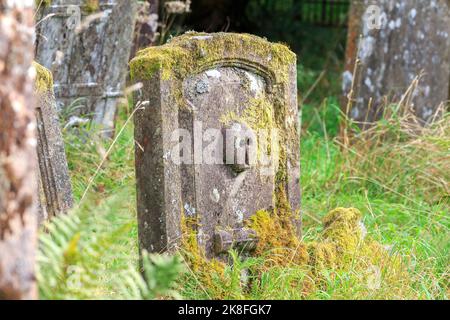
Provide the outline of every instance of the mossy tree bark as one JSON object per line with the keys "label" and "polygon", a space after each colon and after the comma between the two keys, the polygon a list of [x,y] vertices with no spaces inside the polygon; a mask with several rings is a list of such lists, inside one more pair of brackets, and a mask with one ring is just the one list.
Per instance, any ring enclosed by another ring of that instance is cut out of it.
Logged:
{"label": "mossy tree bark", "polygon": [[0,68],[0,224],[0,299],[33,299],[37,297],[36,283],[34,273],[37,222],[35,200],[37,193],[37,171],[34,103],[33,94],[33,71],[32,73],[34,25],[33,1],[10,1],[0,0]]}

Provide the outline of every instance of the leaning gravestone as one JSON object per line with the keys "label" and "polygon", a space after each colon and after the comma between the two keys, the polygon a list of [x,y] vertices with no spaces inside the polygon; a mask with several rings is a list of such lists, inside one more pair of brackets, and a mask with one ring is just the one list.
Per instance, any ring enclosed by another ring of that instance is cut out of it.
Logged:
{"label": "leaning gravestone", "polygon": [[[450,73],[450,0],[442,0],[425,1],[419,0],[360,0],[352,2],[352,12],[350,16],[348,43],[346,57],[346,70],[344,74],[344,94],[348,96],[353,82],[354,96],[352,110],[348,110],[352,119],[362,122],[366,121],[371,122],[382,116],[383,106],[387,96],[387,101],[398,102],[417,76],[422,75],[417,88],[413,94],[411,102],[416,116],[424,122],[432,121],[440,105],[449,101]],[[356,74],[354,74],[356,57],[361,61]]]}
{"label": "leaning gravestone", "polygon": [[300,234],[299,137],[296,73],[296,55],[283,45],[270,43],[256,36],[221,33],[213,34],[188,33],[172,40],[164,46],[145,49],[131,62],[132,79],[144,83],[138,99],[149,102],[147,106],[136,112],[135,123],[137,192],[140,247],[152,253],[177,248],[186,222],[190,219],[200,247],[204,249],[207,257],[220,256],[233,247],[251,249],[257,240],[255,232],[244,227],[244,222],[259,210],[276,210],[284,206],[292,210],[292,222]]}
{"label": "leaning gravestone", "polygon": [[113,136],[114,120],[118,101],[123,95],[127,71],[127,65],[133,40],[134,24],[136,17],[136,1],[121,1],[103,0],[95,1],[73,0],[53,0],[51,4],[43,7],[40,11],[40,23],[38,24],[36,58],[38,62],[53,72],[55,83],[55,93],[59,108],[67,108],[73,107],[79,102],[82,107],[73,108],[76,114],[90,117],[101,127],[105,136]]}
{"label": "leaning gravestone", "polygon": [[58,115],[56,109],[56,104],[53,92],[53,85],[52,74],[48,70],[35,62],[36,77],[35,94],[37,98],[36,112],[38,141],[37,142],[37,152],[39,167],[39,191],[40,195],[39,200],[39,222],[62,213],[66,213],[73,205],[72,191],[65,152],[64,143],[59,125]]}

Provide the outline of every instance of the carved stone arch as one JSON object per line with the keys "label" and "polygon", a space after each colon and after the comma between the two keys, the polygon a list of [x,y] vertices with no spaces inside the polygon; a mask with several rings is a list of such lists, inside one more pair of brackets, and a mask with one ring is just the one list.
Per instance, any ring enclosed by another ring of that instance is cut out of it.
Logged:
{"label": "carved stone arch", "polygon": [[278,84],[276,82],[275,74],[266,67],[267,66],[237,57],[236,58],[220,59],[201,66],[199,68],[196,73],[199,73],[212,69],[220,67],[235,67],[247,70],[263,77],[266,82],[268,91],[272,91],[273,86]]}

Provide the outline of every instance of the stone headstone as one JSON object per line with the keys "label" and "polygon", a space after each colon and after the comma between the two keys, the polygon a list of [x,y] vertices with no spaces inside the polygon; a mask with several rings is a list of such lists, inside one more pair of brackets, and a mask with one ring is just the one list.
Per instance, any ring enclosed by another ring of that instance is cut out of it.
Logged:
{"label": "stone headstone", "polygon": [[53,85],[52,74],[48,70],[35,62],[36,78],[35,93],[37,97],[36,113],[38,138],[37,143],[37,153],[39,165],[39,191],[40,195],[39,200],[39,222],[68,211],[73,205],[72,191],[63,138],[61,132],[60,127],[53,90]]}
{"label": "stone headstone", "polygon": [[55,84],[55,94],[59,108],[71,108],[74,114],[92,118],[101,128],[105,136],[112,136],[114,131],[114,121],[118,100],[122,97],[127,73],[127,67],[132,44],[137,5],[135,1],[120,1],[106,0],[92,1],[88,3],[83,0],[53,0],[50,5],[44,6],[40,11],[40,22],[38,26],[36,60],[41,64],[53,72]]}
{"label": "stone headstone", "polygon": [[[412,94],[411,102],[415,115],[425,123],[431,121],[437,113],[439,106],[449,101],[450,73],[450,2],[446,0],[423,1],[419,0],[360,0],[352,2],[352,11],[350,17],[348,42],[346,58],[346,69],[344,75],[344,94],[348,95],[353,83],[354,93],[353,106],[352,110],[348,110],[351,118],[360,122],[371,122],[378,119],[382,116],[385,101],[399,102],[416,77],[422,75],[416,89]],[[356,57],[360,60],[358,72],[354,74]]]}
{"label": "stone headstone", "polygon": [[180,241],[184,221],[194,218],[198,243],[205,250],[207,257],[220,256],[233,247],[252,249],[258,237],[253,231],[245,228],[244,222],[259,210],[276,210],[284,204],[293,211],[292,220],[300,233],[299,138],[296,73],[296,56],[285,46],[271,43],[255,36],[223,33],[211,34],[186,33],[163,46],[144,49],[131,63],[132,78],[144,84],[138,97],[140,101],[148,101],[147,105],[136,113],[135,122],[137,193],[140,247],[153,253],[175,248]]}

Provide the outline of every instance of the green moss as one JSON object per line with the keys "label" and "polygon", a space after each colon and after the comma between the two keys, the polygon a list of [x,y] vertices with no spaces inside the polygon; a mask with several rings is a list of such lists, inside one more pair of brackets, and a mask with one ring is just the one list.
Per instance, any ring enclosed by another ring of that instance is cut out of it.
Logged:
{"label": "green moss", "polygon": [[279,153],[279,145],[273,141],[271,136],[272,130],[276,130],[277,134],[282,133],[276,125],[275,120],[275,113],[274,106],[264,94],[261,94],[255,98],[250,99],[248,105],[240,115],[234,111],[229,112],[225,114],[220,118],[220,122],[225,125],[229,125],[233,122],[237,122],[244,123],[256,133],[261,129],[265,129],[268,135],[267,137],[258,137],[261,138],[267,138],[266,150],[261,150],[261,146],[265,145],[258,142],[257,159],[261,159],[262,154],[267,155],[271,155],[273,160],[277,160]]}
{"label": "green moss", "polygon": [[[263,254],[268,248],[272,248],[272,262],[279,263],[286,258],[286,250],[292,255],[291,260],[301,265],[308,261],[307,247],[301,243],[297,236],[298,231],[293,221],[298,216],[298,212],[292,212],[285,191],[287,171],[287,148],[289,141],[297,140],[295,128],[289,127],[286,120],[289,115],[284,90],[289,87],[290,67],[296,63],[296,56],[284,45],[271,43],[264,39],[252,35],[223,33],[211,34],[191,32],[173,39],[168,43],[159,47],[151,47],[140,51],[137,56],[130,62],[131,78],[137,81],[148,80],[159,74],[162,81],[174,81],[172,95],[178,106],[183,107],[182,81],[189,75],[198,73],[228,61],[258,70],[264,75],[272,92],[250,99],[248,106],[239,115],[238,111],[227,114],[221,119],[222,123],[228,123],[235,120],[244,122],[255,131],[259,129],[277,130],[279,142],[274,150],[270,149],[267,154],[276,155],[280,163],[277,169],[275,182],[276,188],[273,196],[276,204],[275,212],[259,211],[252,220],[251,225],[263,240],[255,253]],[[185,250],[192,269],[207,271],[209,263],[196,242],[196,229],[187,227],[181,250]],[[251,55],[250,61],[240,60]],[[270,142],[267,147],[273,148]],[[271,98],[279,96],[284,98]]]}
{"label": "green moss", "polygon": [[53,78],[51,72],[47,69],[41,65],[35,62],[33,62],[33,66],[36,70],[35,89],[36,92],[45,92],[53,89]]}
{"label": "green moss", "polygon": [[[289,69],[296,61],[296,55],[285,46],[281,44],[273,44],[262,38],[247,34],[219,33],[213,34],[189,32],[181,36],[174,38],[168,43],[159,47],[151,47],[140,51],[137,56],[130,62],[131,78],[137,81],[150,79],[159,72],[163,81],[171,80],[177,82],[183,81],[188,75],[197,73],[228,60],[251,55],[253,60],[260,61],[259,66],[252,66],[259,69],[264,64],[268,70],[262,70],[263,73],[268,73],[271,89],[275,91],[273,96],[284,96],[284,89],[289,87]],[[279,164],[276,179],[277,190],[274,195],[277,205],[285,205],[289,203],[281,198],[286,180],[287,170],[287,146],[293,141],[297,141],[296,128],[286,124],[286,120],[289,116],[285,99],[268,100],[264,95],[251,100],[243,114],[230,113],[224,117],[223,121],[237,120],[244,121],[253,129],[278,129],[279,139],[277,150],[270,150],[271,154],[276,151]],[[174,87],[173,96],[179,107],[185,106],[183,95],[181,91],[182,83],[177,83]],[[233,62],[239,65],[246,62],[239,59]]]}
{"label": "green moss", "polygon": [[287,80],[287,69],[289,65],[295,62],[296,56],[286,46],[279,44],[273,44],[261,38],[251,35],[243,34],[221,33],[211,34],[189,32],[173,39],[168,43],[159,47],[151,47],[140,51],[137,56],[131,62],[131,74],[133,79],[150,79],[157,71],[161,71],[163,75],[163,80],[167,80],[176,73],[179,77],[183,78],[188,74],[202,71],[203,67],[210,65],[227,57],[239,56],[243,53],[253,52],[256,57],[261,57],[269,62],[269,69],[274,72],[274,75],[277,82],[282,82]]}
{"label": "green moss", "polygon": [[[225,282],[225,271],[226,267],[225,263],[216,259],[207,259],[204,249],[198,245],[197,235],[198,221],[194,218],[186,218],[182,212],[181,228],[182,230],[182,238],[180,252],[192,273],[196,276],[199,282],[210,288],[216,286],[218,277],[222,283]],[[216,287],[216,292],[222,292],[224,297],[226,295],[225,288]]]}
{"label": "green moss", "polygon": [[36,8],[40,7],[38,6],[45,7],[51,5],[51,0],[35,0]]}
{"label": "green moss", "polygon": [[324,229],[318,241],[310,242],[303,242],[298,240],[293,229],[285,226],[289,223],[285,215],[281,215],[277,212],[259,211],[246,223],[258,233],[259,241],[255,254],[259,256],[264,254],[266,263],[260,271],[262,273],[273,267],[289,267],[296,266],[309,271],[309,275],[305,279],[301,287],[316,290],[327,283],[328,278],[341,271],[347,272],[351,270],[361,277],[370,277],[368,270],[374,269],[387,270],[383,280],[388,283],[390,282],[407,281],[408,275],[407,270],[403,264],[401,258],[392,255],[379,243],[363,236],[361,226],[362,214],[355,208],[337,208],[329,213],[324,219]]}
{"label": "green moss", "polygon": [[[100,8],[99,0],[84,0],[84,4],[83,8],[84,12],[89,13],[87,14],[93,13],[99,10]],[[37,9],[39,6],[44,7],[50,6],[52,1],[50,0],[35,0],[36,6]]]}
{"label": "green moss", "polygon": [[256,256],[270,255],[267,260],[271,265],[285,265],[291,263],[302,265],[307,263],[309,259],[309,256],[305,245],[299,240],[293,227],[290,221],[285,217],[273,212],[262,210],[254,214],[247,223],[246,225],[257,232],[259,240],[255,253]]}
{"label": "green moss", "polygon": [[311,242],[306,245],[309,256],[308,264],[311,266],[313,271],[321,270],[329,268],[334,268],[338,265],[336,247],[335,243],[325,242]]}
{"label": "green moss", "polygon": [[139,52],[137,57],[132,60],[131,65],[131,76],[134,80],[136,78],[147,79],[151,78],[154,74],[160,71],[162,74],[162,80],[169,80],[174,73],[176,72],[180,74],[187,74],[187,67],[186,63],[189,59],[189,53],[182,48],[174,46],[164,46],[160,47],[152,47]]}
{"label": "green moss", "polygon": [[287,149],[289,144],[298,139],[295,128],[286,126],[287,109],[285,104],[275,101],[271,102],[265,94],[261,94],[255,98],[251,99],[241,115],[233,111],[224,115],[220,120],[224,124],[229,124],[234,121],[246,123],[250,128],[256,132],[260,129],[266,129],[269,134],[275,130],[277,135],[278,143],[272,143],[271,135],[267,144],[267,150],[261,150],[261,144],[258,144],[257,156],[259,160],[263,152],[267,155],[271,155],[275,165],[276,173],[275,182],[276,188],[273,196],[276,204],[276,210],[278,214],[286,216],[286,220],[293,221],[299,212],[292,212],[289,202],[285,193],[285,184],[287,180],[287,169],[286,164],[287,160]]}
{"label": "green moss", "polygon": [[257,97],[250,100],[248,105],[243,112],[242,116],[235,113],[237,112],[230,112],[222,116],[220,120],[223,124],[229,124],[234,121],[241,121],[246,123],[252,130],[256,131],[259,129],[271,129],[276,127],[274,120],[275,118],[273,104],[262,94]]}
{"label": "green moss", "polygon": [[[328,279],[340,271],[348,271],[357,272],[363,277],[369,277],[368,268],[384,268],[391,272],[385,276],[386,281],[398,281],[398,279],[407,277],[406,271],[399,258],[393,257],[378,243],[368,238],[363,238],[360,225],[362,216],[357,209],[338,208],[330,212],[324,219],[324,230],[318,241],[310,242],[303,242],[296,236],[296,232],[287,214],[280,212],[258,211],[246,222],[246,226],[256,231],[258,235],[259,241],[255,250],[252,255],[256,257],[264,257],[264,263],[252,270],[254,277],[263,274],[275,267],[300,267],[308,273],[302,283],[293,283],[293,285],[303,288],[306,292],[316,290],[326,285]],[[217,298],[227,296],[226,287],[227,279],[226,275],[227,265],[216,259],[207,259],[202,248],[198,244],[196,230],[198,226],[196,220],[183,218],[182,226],[183,234],[182,247],[181,251],[192,272],[203,286],[215,292]]]}
{"label": "green moss", "polygon": [[92,13],[98,11],[100,7],[99,2],[99,0],[85,0],[84,3],[84,9],[86,13]]}

